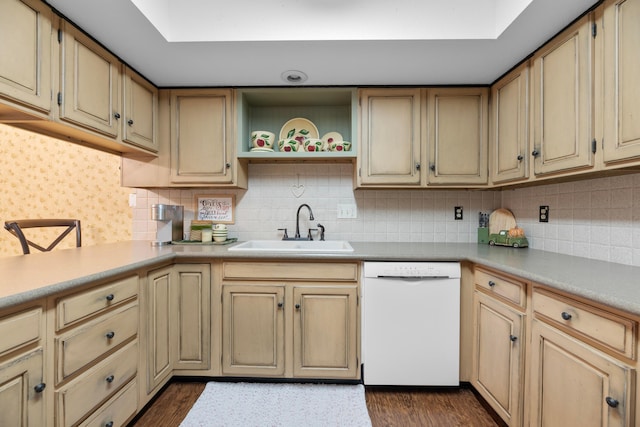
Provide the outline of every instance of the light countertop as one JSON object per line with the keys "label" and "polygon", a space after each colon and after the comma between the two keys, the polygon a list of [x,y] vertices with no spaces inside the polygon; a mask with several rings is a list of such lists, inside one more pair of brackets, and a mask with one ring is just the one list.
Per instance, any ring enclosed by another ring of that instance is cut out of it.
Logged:
{"label": "light countertop", "polygon": [[469,261],[497,269],[520,277],[599,302],[640,316],[640,267],[636,267],[525,248],[494,247],[472,243],[377,243],[351,242],[355,252],[323,254],[316,253],[252,252],[228,252],[229,246],[210,245],[206,246],[193,245],[153,247],[147,241],[131,241],[10,257],[0,258],[0,309],[34,299],[44,297],[85,284],[182,260],[243,259],[283,259],[381,261]]}

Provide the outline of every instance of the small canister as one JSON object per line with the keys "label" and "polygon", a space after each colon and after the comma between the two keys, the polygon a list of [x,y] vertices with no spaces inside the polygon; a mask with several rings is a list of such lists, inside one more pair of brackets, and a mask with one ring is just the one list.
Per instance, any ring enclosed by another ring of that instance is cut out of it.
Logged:
{"label": "small canister", "polygon": [[202,229],[201,234],[201,240],[203,243],[207,243],[212,241],[213,233],[212,229],[210,228],[206,228],[208,229]]}

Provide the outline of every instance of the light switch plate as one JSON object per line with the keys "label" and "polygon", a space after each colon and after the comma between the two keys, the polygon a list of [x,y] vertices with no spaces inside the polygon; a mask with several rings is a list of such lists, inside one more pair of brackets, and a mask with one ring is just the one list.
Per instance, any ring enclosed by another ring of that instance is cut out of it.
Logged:
{"label": "light switch plate", "polygon": [[337,218],[357,218],[357,205],[353,204],[338,204],[337,207]]}

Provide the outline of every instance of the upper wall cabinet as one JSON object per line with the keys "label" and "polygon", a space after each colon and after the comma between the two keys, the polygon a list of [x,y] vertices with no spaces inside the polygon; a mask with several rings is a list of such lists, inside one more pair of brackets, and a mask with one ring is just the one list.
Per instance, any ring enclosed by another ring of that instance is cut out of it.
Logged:
{"label": "upper wall cabinet", "polygon": [[232,92],[229,88],[218,90],[176,90],[171,92],[171,133],[170,137],[171,155],[171,182],[176,183],[209,183],[228,184],[233,182],[233,170],[235,157],[233,123]]}
{"label": "upper wall cabinet", "polygon": [[638,51],[640,44],[640,32],[637,27],[640,20],[640,2],[628,0],[609,0],[604,3],[603,27],[601,30],[604,40],[603,58],[604,66],[603,102],[604,162],[614,162],[640,158],[640,55]]}
{"label": "upper wall cabinet", "polygon": [[457,185],[478,185],[487,184],[488,174],[487,153],[488,125],[488,88],[435,88],[428,90],[427,105],[428,128],[429,164],[428,184]]}
{"label": "upper wall cabinet", "polygon": [[421,121],[421,89],[362,89],[359,93],[360,104],[361,134],[358,161],[357,181],[359,186],[382,185],[420,186],[423,182],[421,171],[422,154]]}
{"label": "upper wall cabinet", "polygon": [[[2,42],[2,47],[0,55],[0,99],[2,103],[7,102],[16,109],[29,112],[33,109],[40,113],[48,113],[51,108],[52,48],[51,44],[52,22],[52,13],[49,7],[38,0],[3,0],[0,4],[0,38]],[[17,112],[10,110],[6,110],[0,106],[0,119],[12,118]]]}
{"label": "upper wall cabinet", "polygon": [[533,102],[533,144],[534,170],[536,175],[541,175],[589,167],[593,165],[593,147],[594,143],[592,94],[593,90],[593,25],[592,14],[588,14],[573,24],[538,51],[533,58],[532,96]]}
{"label": "upper wall cabinet", "polygon": [[120,107],[120,63],[116,57],[112,55],[71,24],[65,21],[62,25],[63,37],[61,52],[61,92],[59,96],[60,112],[60,119],[82,126],[114,138],[118,136],[122,111]]}
{"label": "upper wall cabinet", "polygon": [[125,66],[123,76],[123,114],[121,119],[123,132],[122,137],[125,142],[137,145],[155,152],[158,151],[157,131],[158,93],[158,89],[129,68]]}
{"label": "upper wall cabinet", "polygon": [[[331,161],[352,162],[355,158],[357,148],[355,142],[357,138],[356,132],[357,102],[355,88],[247,88],[236,91],[237,126],[237,155],[242,162],[315,161],[320,162]],[[310,127],[307,137],[320,138],[330,133],[338,132],[344,141],[353,142],[348,151],[322,151],[306,152],[302,147],[298,151],[280,152],[277,140],[287,137],[288,132],[296,128],[296,123]],[[251,151],[252,147],[251,135],[252,131],[268,131],[275,135],[274,151]],[[307,119],[291,122],[292,119]]]}
{"label": "upper wall cabinet", "polygon": [[528,178],[529,122],[529,70],[528,63],[524,63],[504,77],[491,88],[491,112],[489,153],[491,177],[492,183],[511,182]]}

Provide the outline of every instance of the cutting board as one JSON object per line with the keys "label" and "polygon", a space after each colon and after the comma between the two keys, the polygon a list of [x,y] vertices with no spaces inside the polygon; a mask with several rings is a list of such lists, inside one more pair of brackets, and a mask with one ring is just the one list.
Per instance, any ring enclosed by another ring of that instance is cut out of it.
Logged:
{"label": "cutting board", "polygon": [[507,209],[501,208],[495,210],[490,214],[489,221],[489,234],[493,234],[498,233],[502,230],[508,230],[516,226],[516,221],[514,216],[512,212]]}

